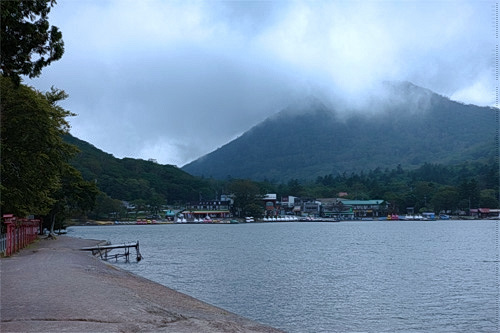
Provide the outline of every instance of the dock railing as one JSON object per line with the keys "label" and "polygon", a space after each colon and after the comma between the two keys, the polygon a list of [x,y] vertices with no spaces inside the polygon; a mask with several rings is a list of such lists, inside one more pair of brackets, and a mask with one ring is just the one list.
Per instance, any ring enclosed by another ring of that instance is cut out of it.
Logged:
{"label": "dock railing", "polygon": [[36,219],[17,218],[11,214],[5,214],[3,217],[3,222],[6,226],[5,243],[3,252],[5,256],[10,256],[31,243],[37,239],[40,226],[40,220]]}
{"label": "dock railing", "polygon": [[[142,259],[142,255],[140,254],[139,247],[139,241],[135,242],[137,243],[112,244],[99,245],[88,247],[81,248],[82,251],[92,251],[92,255],[99,255],[101,259],[106,260],[113,258],[117,261],[121,257],[125,258],[125,262],[129,262],[130,248],[135,248],[136,252],[136,259],[138,263]],[[109,252],[116,249],[123,249],[125,253],[117,254],[109,254]]]}

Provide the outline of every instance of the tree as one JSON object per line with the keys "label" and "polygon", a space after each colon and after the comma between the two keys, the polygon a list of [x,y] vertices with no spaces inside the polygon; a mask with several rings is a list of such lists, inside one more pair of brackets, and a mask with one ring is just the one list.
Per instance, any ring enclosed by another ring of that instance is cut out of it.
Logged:
{"label": "tree", "polygon": [[90,210],[94,204],[97,191],[95,184],[84,181],[79,171],[69,165],[69,160],[79,151],[76,147],[63,141],[63,135],[68,134],[69,124],[65,118],[75,115],[59,106],[58,102],[68,97],[63,90],[52,88],[48,93],[42,93],[30,87],[21,84],[21,75],[26,75],[31,78],[39,76],[43,68],[62,57],[64,50],[62,35],[58,28],[48,23],[48,15],[56,0],[0,1],[1,18],[0,25],[0,91],[2,92],[0,122],[2,163],[0,167],[1,177],[0,189],[2,193],[0,200],[0,210],[24,217],[29,214],[49,216],[52,233],[57,219],[62,220],[73,212]]}
{"label": "tree", "polygon": [[74,115],[56,104],[67,96],[63,91],[52,88],[50,92],[44,94],[24,85],[17,86],[8,78],[0,77],[0,87],[2,92],[0,121],[1,141],[1,182],[0,189],[2,193],[0,204],[2,211],[25,217],[27,214],[46,215],[56,202],[55,194],[61,187],[61,171],[65,165],[76,151],[75,147],[64,142],[61,136],[68,131],[69,125],[65,118]]}
{"label": "tree", "polygon": [[47,221],[46,226],[49,228],[51,236],[54,232],[56,225],[60,228],[64,226],[64,220],[72,215],[76,213],[85,213],[91,210],[94,206],[96,197],[99,192],[95,183],[83,180],[81,173],[69,164],[63,164],[60,177],[61,186],[53,195],[56,201],[49,213],[46,220]]}
{"label": "tree", "polygon": [[16,85],[20,85],[20,75],[26,75],[31,78],[38,77],[41,73],[42,68],[61,58],[64,52],[64,44],[62,38],[62,34],[56,26],[50,26],[48,19],[48,15],[52,7],[56,4],[56,0],[23,0],[19,1],[0,1],[1,20],[0,24],[1,28],[0,34],[1,38],[0,53],[0,69],[3,76],[11,78]]}
{"label": "tree", "polygon": [[438,212],[444,211],[445,212],[449,210],[453,210],[458,207],[459,196],[457,188],[453,186],[443,186],[437,190],[437,191],[433,196],[431,201],[435,211]]}
{"label": "tree", "polygon": [[295,196],[299,196],[303,195],[304,188],[303,187],[300,183],[298,179],[292,179],[288,181],[288,189],[291,194]]}
{"label": "tree", "polygon": [[464,180],[460,183],[459,188],[459,199],[466,200],[468,200],[470,204],[470,208],[478,208],[480,199],[480,189],[479,189],[477,181],[474,179],[472,179],[468,181]]}
{"label": "tree", "polygon": [[247,205],[243,207],[242,211],[245,216],[251,216],[257,218],[261,218],[263,214],[263,210],[262,205],[260,205],[255,202],[248,204]]}
{"label": "tree", "polygon": [[415,203],[415,207],[427,208],[427,206],[436,190],[436,185],[432,182],[423,181],[419,181],[415,183],[414,194],[415,192],[415,198],[419,201]]}
{"label": "tree", "polygon": [[[261,198],[258,186],[253,182],[249,180],[232,180],[229,185],[229,190],[234,196],[234,202],[233,206],[236,211],[238,216],[252,212],[253,213],[257,204],[261,201],[258,200]],[[260,207],[261,211],[262,211],[262,205]],[[251,215],[257,215],[256,213]]]}
{"label": "tree", "polygon": [[499,202],[497,198],[495,196],[495,190],[491,189],[485,189],[480,191],[480,207],[485,208],[498,208]]}
{"label": "tree", "polygon": [[110,197],[101,191],[97,196],[95,206],[91,214],[92,218],[97,219],[102,219],[117,218],[116,214],[127,215],[127,213],[122,201]]}

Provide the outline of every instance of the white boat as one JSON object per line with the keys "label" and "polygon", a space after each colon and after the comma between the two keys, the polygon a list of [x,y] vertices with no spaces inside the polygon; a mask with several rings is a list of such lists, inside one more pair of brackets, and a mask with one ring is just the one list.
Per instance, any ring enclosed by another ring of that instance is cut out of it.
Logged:
{"label": "white boat", "polygon": [[423,219],[422,215],[411,215],[407,214],[404,218],[404,220],[413,221],[419,221],[423,220]]}
{"label": "white boat", "polygon": [[182,217],[177,217],[177,221],[176,219],[175,223],[187,223],[187,222],[186,218]]}

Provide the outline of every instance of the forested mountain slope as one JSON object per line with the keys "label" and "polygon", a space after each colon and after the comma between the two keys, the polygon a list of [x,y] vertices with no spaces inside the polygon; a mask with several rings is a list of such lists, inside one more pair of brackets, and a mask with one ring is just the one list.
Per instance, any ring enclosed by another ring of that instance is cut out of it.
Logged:
{"label": "forested mountain slope", "polygon": [[498,124],[496,109],[458,103],[409,83],[387,84],[386,96],[380,99],[374,99],[371,109],[340,113],[314,99],[300,107],[291,107],[269,118],[226,145],[186,165],[182,169],[194,175],[224,179],[228,177],[259,180],[286,181],[290,179],[311,179],[328,174],[348,173],[379,168],[393,168],[400,165],[410,170],[426,163],[457,164],[464,161],[486,160],[496,155],[495,136]]}
{"label": "forested mountain slope", "polygon": [[163,204],[167,202],[196,200],[200,194],[209,191],[205,182],[172,165],[161,165],[151,161],[128,158],[119,159],[98,149],[92,145],[68,134],[63,140],[76,146],[80,149],[80,153],[72,160],[72,164],[81,172],[84,179],[96,181],[99,189],[112,198],[129,201],[144,200],[149,203],[156,202]]}

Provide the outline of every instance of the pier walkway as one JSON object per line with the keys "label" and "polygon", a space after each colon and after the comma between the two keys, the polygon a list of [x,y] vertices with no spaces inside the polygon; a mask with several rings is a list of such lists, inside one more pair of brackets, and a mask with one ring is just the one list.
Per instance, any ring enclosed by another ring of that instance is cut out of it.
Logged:
{"label": "pier walkway", "polygon": [[60,235],[57,240],[40,240],[11,257],[0,259],[1,296],[0,301],[0,332],[191,332],[280,332],[280,331],[241,317],[110,265],[94,257],[88,251],[80,251],[79,248],[97,245],[100,241],[84,240]]}

